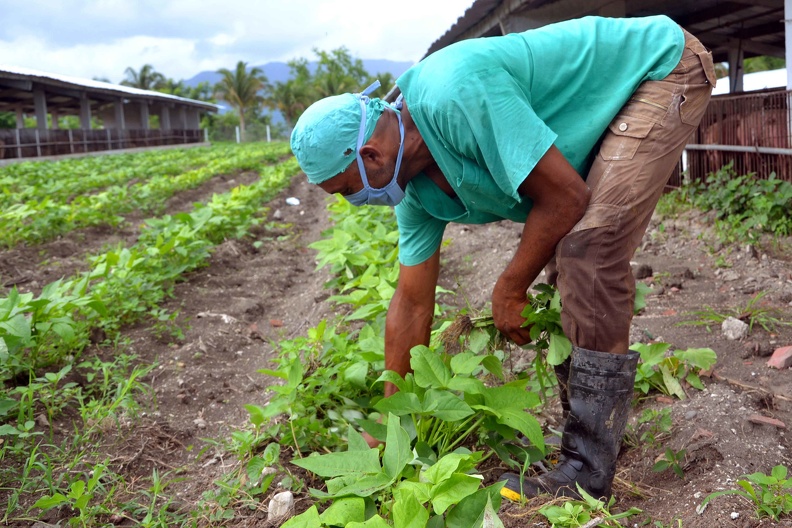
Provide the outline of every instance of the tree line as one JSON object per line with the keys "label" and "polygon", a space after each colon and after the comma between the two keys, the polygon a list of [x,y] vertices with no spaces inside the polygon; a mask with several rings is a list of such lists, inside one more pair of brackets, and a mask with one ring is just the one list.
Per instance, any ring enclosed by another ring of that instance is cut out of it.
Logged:
{"label": "tree line", "polygon": [[300,58],[287,62],[290,73],[288,81],[271,83],[260,67],[249,67],[247,62],[239,61],[233,69],[222,68],[217,71],[222,77],[213,87],[207,81],[192,87],[186,86],[184,81],[175,81],[158,72],[149,63],[137,71],[130,67],[125,70],[126,77],[120,84],[146,90],[153,90],[178,96],[210,102],[223,101],[233,108],[234,112],[216,116],[207,116],[208,127],[239,126],[243,141],[249,124],[272,125],[272,111],[279,111],[284,121],[281,132],[291,129],[304,110],[318,99],[347,92],[360,91],[378,78],[386,89],[396,81],[391,73],[379,73],[373,76],[365,70],[362,60],[352,57],[347,49],[342,47],[331,51],[313,50],[317,57],[316,63],[313,67],[307,58]]}

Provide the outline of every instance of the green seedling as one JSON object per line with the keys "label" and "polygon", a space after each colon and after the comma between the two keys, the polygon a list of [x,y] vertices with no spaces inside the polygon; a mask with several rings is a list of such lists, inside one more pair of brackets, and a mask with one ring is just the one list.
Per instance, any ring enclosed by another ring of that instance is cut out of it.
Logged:
{"label": "green seedling", "polygon": [[[618,514],[611,514],[609,510],[616,500],[612,497],[607,503],[594,498],[577,484],[578,492],[583,500],[565,499],[560,499],[539,509],[539,513],[545,517],[556,528],[578,528],[591,526],[606,527],[612,527],[623,526],[616,521],[641,513],[641,509],[633,508]],[[561,505],[555,504],[560,501]]]}
{"label": "green seedling", "polygon": [[640,361],[638,365],[635,383],[635,389],[647,395],[651,389],[655,389],[667,395],[685,399],[686,395],[682,385],[682,381],[699,390],[705,389],[699,377],[699,372],[712,368],[717,360],[715,352],[708,348],[681,350],[674,351],[671,355],[666,355],[672,345],[665,343],[655,343],[650,345],[637,343],[629,348],[640,353]]}
{"label": "green seedling", "polygon": [[744,475],[742,479],[737,481],[737,485],[742,489],[720,491],[708,495],[699,507],[700,512],[712,499],[725,495],[738,495],[747,499],[753,503],[757,518],[769,517],[776,521],[792,513],[792,479],[787,478],[788,468],[782,465],[777,465],[771,471],[770,476],[759,472],[748,475]]}
{"label": "green seedling", "polygon": [[677,477],[684,480],[684,467],[686,463],[686,450],[682,449],[677,452],[670,448],[666,448],[661,460],[658,460],[653,466],[653,471],[658,472],[662,472],[671,468]]}
{"label": "green seedling", "polygon": [[753,331],[755,325],[762,327],[766,332],[771,333],[775,332],[779,326],[792,326],[792,322],[788,320],[780,310],[760,303],[761,299],[769,292],[763,291],[757,294],[744,306],[719,312],[707,305],[704,310],[690,312],[690,315],[696,316],[696,320],[684,321],[677,324],[684,325],[706,326],[709,330],[711,325],[719,325],[730,316],[739,319],[749,324],[749,333]]}
{"label": "green seedling", "polygon": [[654,409],[644,409],[642,413],[637,420],[637,427],[628,426],[628,432],[626,436],[626,440],[632,447],[658,448],[663,441],[669,437],[672,427],[671,408],[663,408],[658,410]]}

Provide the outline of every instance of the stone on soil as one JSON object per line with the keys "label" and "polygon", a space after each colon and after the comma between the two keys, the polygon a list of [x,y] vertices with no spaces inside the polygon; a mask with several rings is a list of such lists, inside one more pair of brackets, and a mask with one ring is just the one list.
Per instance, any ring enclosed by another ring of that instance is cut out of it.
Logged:
{"label": "stone on soil", "polygon": [[290,513],[294,505],[294,498],[292,492],[288,491],[286,491],[275,494],[269,503],[267,521],[272,522],[276,522],[282,519]]}
{"label": "stone on soil", "polygon": [[776,349],[775,351],[768,361],[768,366],[779,369],[785,369],[792,366],[792,346],[787,346]]}
{"label": "stone on soil", "polygon": [[747,337],[748,333],[749,325],[740,320],[733,317],[729,317],[722,322],[722,332],[725,337],[730,340],[739,340]]}

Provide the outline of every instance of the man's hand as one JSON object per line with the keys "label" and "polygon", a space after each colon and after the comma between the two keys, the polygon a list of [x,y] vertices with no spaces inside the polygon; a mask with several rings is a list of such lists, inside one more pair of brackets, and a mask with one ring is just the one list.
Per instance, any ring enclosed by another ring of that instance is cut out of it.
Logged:
{"label": "man's hand", "polygon": [[509,289],[509,287],[501,285],[500,279],[493,290],[492,303],[492,311],[495,324],[499,331],[516,344],[520,346],[524,345],[530,342],[530,327],[521,327],[525,320],[521,314],[523,310],[528,303],[526,293],[520,294]]}
{"label": "man's hand", "polygon": [[590,195],[587,185],[556,147],[552,146],[520,186],[518,190],[521,195],[532,199],[533,206],[524,226],[520,243],[511,261],[501,275],[494,288],[492,302],[494,323],[498,330],[520,346],[530,342],[529,327],[521,328],[524,318],[520,315],[527,303],[526,293],[531,284],[555,253],[556,246],[584,215]]}

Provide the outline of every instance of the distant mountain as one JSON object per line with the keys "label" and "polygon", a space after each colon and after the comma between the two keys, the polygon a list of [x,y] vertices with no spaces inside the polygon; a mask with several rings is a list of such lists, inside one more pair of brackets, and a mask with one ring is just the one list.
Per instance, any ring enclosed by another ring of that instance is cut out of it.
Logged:
{"label": "distant mountain", "polygon": [[[390,73],[396,78],[414,64],[412,62],[384,60],[374,59],[364,59],[363,64],[366,71],[373,75],[379,73]],[[270,62],[263,65],[258,66],[264,73],[270,83],[284,82],[288,80],[290,76],[290,70],[286,62]],[[209,82],[210,86],[218,82],[221,76],[214,71],[204,71],[199,73],[191,78],[184,81],[185,85],[192,87],[196,86],[202,82]],[[309,62],[309,67],[313,72],[317,66],[317,62]]]}

